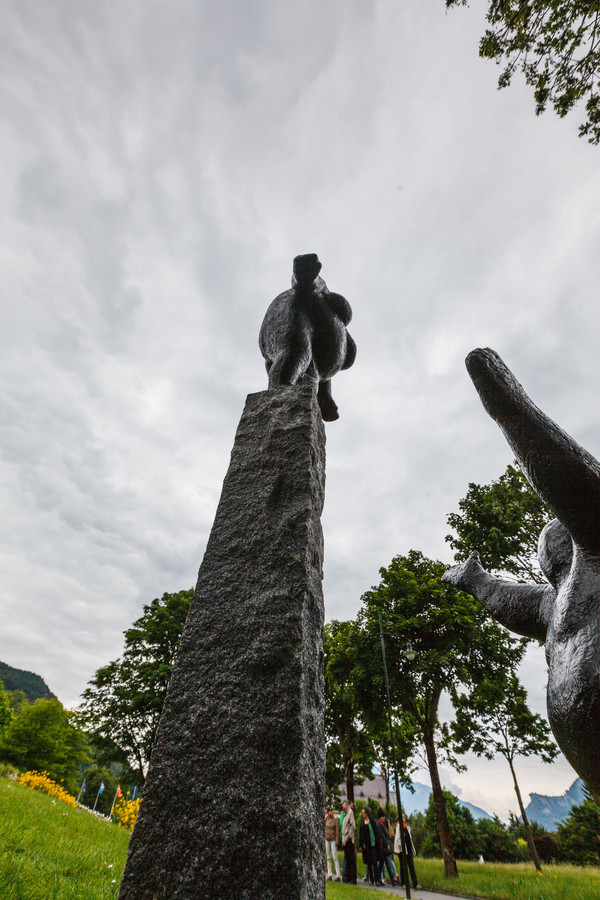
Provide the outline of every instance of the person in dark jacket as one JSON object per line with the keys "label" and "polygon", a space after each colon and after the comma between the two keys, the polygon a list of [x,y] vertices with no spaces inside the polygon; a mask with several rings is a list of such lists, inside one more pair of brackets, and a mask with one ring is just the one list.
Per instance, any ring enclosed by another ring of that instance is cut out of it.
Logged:
{"label": "person in dark jacket", "polygon": [[398,880],[397,875],[393,861],[393,838],[390,834],[390,825],[383,809],[380,808],[377,812],[377,823],[379,827],[379,845],[378,860],[378,879],[383,885],[385,882],[385,872],[384,867],[387,868],[388,874],[392,885],[398,885]]}
{"label": "person in dark jacket", "polygon": [[375,830],[373,826],[374,821],[368,807],[362,809],[362,819],[359,832],[359,846],[366,869],[370,885],[375,884],[375,872],[377,865],[377,858]]}

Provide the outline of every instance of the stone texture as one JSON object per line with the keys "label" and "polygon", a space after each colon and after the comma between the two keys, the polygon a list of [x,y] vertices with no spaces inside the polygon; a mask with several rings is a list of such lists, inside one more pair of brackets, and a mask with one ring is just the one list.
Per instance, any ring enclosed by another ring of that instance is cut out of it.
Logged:
{"label": "stone texture", "polygon": [[355,361],[357,346],[345,328],[352,318],[351,306],[343,296],[329,291],[324,281],[319,275],[321,264],[316,254],[305,254],[294,258],[292,288],[278,295],[269,306],[260,329],[259,345],[266,362],[270,388],[298,384],[313,384],[318,390],[317,396],[323,419],[331,422],[339,418],[337,406],[331,394],[331,378],[341,370],[349,368]]}
{"label": "stone texture", "polygon": [[549,583],[541,585],[525,585],[493,577],[482,568],[477,552],[472,554],[467,561],[448,570],[442,578],[471,593],[498,621],[515,632],[544,642],[548,667],[547,700],[549,722],[560,749],[587,785],[598,795],[600,790],[600,463],[535,405],[498,355],[491,349],[477,349],[467,356],[467,368],[486,410],[499,425],[533,488],[557,516],[541,533],[538,548],[540,566]]}
{"label": "stone texture", "polygon": [[325,434],[313,387],[300,385],[249,395],[237,432],[229,468],[175,665],[156,738],[139,817],[131,842],[118,900],[324,900],[323,810],[325,770],[323,664],[322,533],[320,521],[324,497]]}

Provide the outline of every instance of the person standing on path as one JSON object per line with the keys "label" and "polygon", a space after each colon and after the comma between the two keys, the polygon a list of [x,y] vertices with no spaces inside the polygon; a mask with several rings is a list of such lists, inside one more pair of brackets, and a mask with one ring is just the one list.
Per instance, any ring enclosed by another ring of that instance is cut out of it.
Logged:
{"label": "person standing on path", "polygon": [[357,885],[357,880],[356,857],[355,853],[356,835],[356,829],[354,813],[348,802],[344,800],[343,805],[344,815],[342,831],[342,843],[344,851],[346,874],[346,883]]}
{"label": "person standing on path", "polygon": [[400,830],[401,825],[398,821],[395,837],[394,846],[394,852],[398,854],[400,859],[400,884],[404,885],[406,879],[410,876],[415,890],[421,886],[418,883],[414,865],[414,859],[415,851],[410,828],[407,824],[405,816],[403,812],[402,817],[403,834],[406,853],[406,861],[403,857],[402,852]]}
{"label": "person standing on path", "polygon": [[378,873],[379,879],[384,885],[385,881],[385,876],[384,865],[387,870],[392,885],[399,884],[393,860],[394,847],[393,846],[394,834],[390,827],[389,821],[385,815],[384,810],[380,808],[377,812],[377,820],[380,826],[381,844],[381,854],[378,862],[379,868]]}
{"label": "person standing on path", "polygon": [[336,875],[334,881],[341,881],[340,869],[337,854],[337,844],[339,840],[339,827],[338,822],[334,815],[332,807],[328,807],[325,816],[325,845],[326,851],[327,873],[326,880],[331,881],[333,876],[331,861],[334,861]]}
{"label": "person standing on path", "polygon": [[359,848],[362,853],[362,858],[365,865],[368,881],[371,885],[375,885],[377,864],[376,843],[375,833],[372,826],[368,808],[363,808],[362,813],[362,820],[359,831]]}

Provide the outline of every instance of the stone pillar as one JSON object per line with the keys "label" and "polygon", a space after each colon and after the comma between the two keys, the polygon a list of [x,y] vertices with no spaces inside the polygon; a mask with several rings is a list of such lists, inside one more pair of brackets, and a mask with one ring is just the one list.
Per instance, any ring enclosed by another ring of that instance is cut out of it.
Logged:
{"label": "stone pillar", "polygon": [[231,460],[172,675],[152,755],[139,816],[131,841],[118,900],[324,900],[324,836],[325,770],[323,661],[322,532],[320,521],[324,497],[325,433],[313,387],[296,385],[249,395],[236,435]]}

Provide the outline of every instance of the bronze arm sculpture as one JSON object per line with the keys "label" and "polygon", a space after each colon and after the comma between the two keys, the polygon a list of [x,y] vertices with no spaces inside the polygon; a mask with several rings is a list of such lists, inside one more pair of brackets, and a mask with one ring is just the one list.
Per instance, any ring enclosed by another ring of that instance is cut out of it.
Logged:
{"label": "bronze arm sculpture", "polygon": [[537,550],[540,566],[549,583],[545,585],[527,585],[493,577],[482,568],[477,553],[447,571],[442,579],[471,594],[502,624],[515,632],[544,642],[548,667],[547,704],[549,721],[556,740],[567,759],[593,792],[600,793],[600,463],[577,443],[534,404],[498,355],[491,349],[476,349],[467,357],[466,366],[487,412],[498,423],[531,485],[556,516],[541,533]]}
{"label": "bronze arm sculpture", "polygon": [[331,395],[331,378],[340,370],[349,368],[355,360],[357,346],[345,328],[353,316],[350,304],[343,296],[329,291],[324,281],[319,275],[321,264],[316,254],[305,254],[294,258],[292,289],[279,294],[268,308],[260,330],[259,345],[266,364],[270,388],[288,385],[313,383],[317,389],[317,397],[324,421],[333,421],[339,418],[338,409]]}

